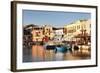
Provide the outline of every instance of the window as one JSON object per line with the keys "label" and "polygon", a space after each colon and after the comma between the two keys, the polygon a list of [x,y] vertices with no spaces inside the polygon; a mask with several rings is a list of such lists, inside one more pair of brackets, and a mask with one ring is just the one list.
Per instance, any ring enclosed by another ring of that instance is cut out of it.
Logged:
{"label": "window", "polygon": [[39,37],[40,36],[40,32],[36,32],[36,37]]}

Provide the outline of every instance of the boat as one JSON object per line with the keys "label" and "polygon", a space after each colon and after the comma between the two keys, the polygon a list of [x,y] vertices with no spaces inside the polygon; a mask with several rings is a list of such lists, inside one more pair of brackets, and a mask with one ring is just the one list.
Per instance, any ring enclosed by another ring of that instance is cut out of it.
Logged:
{"label": "boat", "polygon": [[57,47],[54,45],[47,45],[46,48],[46,50],[53,50]]}
{"label": "boat", "polygon": [[68,50],[68,48],[62,45],[57,45],[55,48],[55,53],[59,52],[66,53]]}

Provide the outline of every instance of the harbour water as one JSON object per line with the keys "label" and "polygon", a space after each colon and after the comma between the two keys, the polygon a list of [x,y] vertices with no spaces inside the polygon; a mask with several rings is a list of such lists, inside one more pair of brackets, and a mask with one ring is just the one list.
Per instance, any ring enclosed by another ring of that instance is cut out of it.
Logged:
{"label": "harbour water", "polygon": [[46,50],[43,45],[33,45],[32,48],[23,48],[23,62],[41,62],[45,61],[43,62],[48,61],[57,61],[70,60],[79,60],[90,59],[91,57],[90,58],[90,53],[89,52],[87,53],[81,54],[83,53],[77,52],[72,51],[74,52],[72,52],[68,51],[64,53],[65,52],[55,52],[55,50]]}

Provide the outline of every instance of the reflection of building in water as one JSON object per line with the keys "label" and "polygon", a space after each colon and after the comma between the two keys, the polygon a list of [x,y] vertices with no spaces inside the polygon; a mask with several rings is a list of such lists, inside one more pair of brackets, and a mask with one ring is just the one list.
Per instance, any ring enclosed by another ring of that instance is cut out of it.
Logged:
{"label": "reflection of building in water", "polygon": [[55,59],[55,55],[54,50],[46,50],[45,53],[45,61],[54,61]]}
{"label": "reflection of building in water", "polygon": [[45,51],[43,47],[44,46],[36,45],[34,46],[32,46],[32,55],[33,61],[44,61],[45,59]]}
{"label": "reflection of building in water", "polygon": [[[80,40],[81,36],[82,38],[84,34],[84,38],[86,36],[88,37],[88,40],[90,40],[91,30],[91,25],[90,20],[78,20],[80,21],[76,21],[75,23],[68,24],[70,25],[65,25],[64,28],[64,40],[67,41],[76,41]],[[77,40],[76,38],[77,36]],[[79,38],[78,39],[78,37],[79,37]],[[84,39],[84,40],[85,40],[86,39]],[[81,41],[82,41],[82,40],[81,39]]]}
{"label": "reflection of building in water", "polygon": [[45,50],[45,48],[43,46],[39,45],[33,45],[32,48],[32,57],[33,61],[53,61],[55,58],[54,59],[55,55],[54,50]]}

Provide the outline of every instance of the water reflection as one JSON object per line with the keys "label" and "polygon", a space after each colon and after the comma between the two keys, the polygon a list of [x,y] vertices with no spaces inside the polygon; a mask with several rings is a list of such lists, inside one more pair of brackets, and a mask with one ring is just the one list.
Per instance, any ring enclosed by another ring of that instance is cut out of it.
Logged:
{"label": "water reflection", "polygon": [[34,45],[36,46],[32,46],[32,55],[33,61],[43,61],[45,58],[45,51],[43,47],[44,46]]}
{"label": "water reflection", "polygon": [[59,52],[55,52],[55,50],[46,50],[43,45],[33,45],[32,48],[28,48],[27,46],[27,48],[23,48],[23,62],[35,62],[48,61],[58,61],[69,60],[73,60],[86,59],[90,59],[90,55],[85,55],[87,56],[83,55],[81,57],[80,53],[78,53],[76,54],[69,51],[65,52],[67,53]]}

